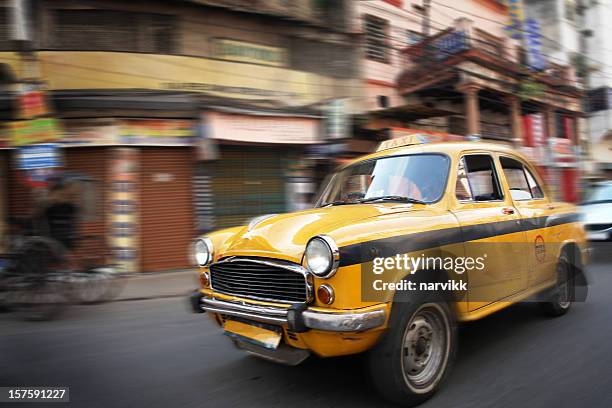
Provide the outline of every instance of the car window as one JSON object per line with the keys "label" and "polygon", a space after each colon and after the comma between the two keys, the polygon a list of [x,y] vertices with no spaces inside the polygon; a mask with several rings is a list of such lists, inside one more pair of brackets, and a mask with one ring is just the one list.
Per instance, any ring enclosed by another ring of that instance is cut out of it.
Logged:
{"label": "car window", "polygon": [[529,186],[522,163],[513,159],[505,157],[501,157],[500,160],[502,168],[507,180],[512,198],[515,200],[529,200],[533,198]]}
{"label": "car window", "polygon": [[506,157],[501,157],[500,160],[502,167],[508,183],[511,195],[514,200],[527,200],[543,198],[543,194],[542,190],[529,170],[525,167],[523,163],[514,159]]}
{"label": "car window", "polygon": [[467,170],[464,158],[462,158],[459,163],[457,179],[456,188],[456,196],[458,200],[463,201],[468,200],[472,200],[473,197],[469,183]]}
{"label": "car window", "polygon": [[467,155],[462,158],[459,164],[456,191],[457,198],[462,201],[468,200],[479,201],[494,201],[503,199],[493,160],[490,155]]}
{"label": "car window", "polygon": [[525,167],[525,169],[524,167],[526,173],[527,179],[532,196],[535,199],[540,199],[544,198],[544,194],[542,189],[529,169]]}
{"label": "car window", "polygon": [[598,184],[591,187],[591,188],[587,194],[583,204],[600,203],[612,202],[612,184]]}

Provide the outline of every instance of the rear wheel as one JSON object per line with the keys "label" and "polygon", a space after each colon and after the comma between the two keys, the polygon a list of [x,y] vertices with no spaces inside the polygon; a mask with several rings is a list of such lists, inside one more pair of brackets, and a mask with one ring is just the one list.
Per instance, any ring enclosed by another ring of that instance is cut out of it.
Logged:
{"label": "rear wheel", "polygon": [[563,315],[567,313],[571,307],[573,298],[573,289],[572,266],[568,260],[567,256],[565,253],[561,255],[557,264],[557,282],[551,297],[550,301],[541,303],[542,310],[548,315],[554,317]]}
{"label": "rear wheel", "polygon": [[430,398],[437,390],[449,371],[456,348],[456,330],[451,311],[447,303],[427,302],[419,304],[395,303],[388,331],[374,349],[369,352],[367,359],[370,375],[374,384],[382,396],[394,403],[407,407],[415,406]]}

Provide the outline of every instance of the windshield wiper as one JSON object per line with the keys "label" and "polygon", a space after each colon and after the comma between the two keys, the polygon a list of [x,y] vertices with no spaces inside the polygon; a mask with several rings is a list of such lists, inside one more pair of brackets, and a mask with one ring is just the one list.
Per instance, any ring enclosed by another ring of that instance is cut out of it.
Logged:
{"label": "windshield wiper", "polygon": [[343,205],[356,204],[356,202],[351,202],[339,200],[331,202],[322,204],[320,207],[336,206]]}
{"label": "windshield wiper", "polygon": [[400,202],[418,204],[424,204],[422,205],[428,204],[421,200],[403,196],[394,196],[390,195],[388,196],[373,197],[359,200],[359,203],[369,203],[379,201],[395,201]]}

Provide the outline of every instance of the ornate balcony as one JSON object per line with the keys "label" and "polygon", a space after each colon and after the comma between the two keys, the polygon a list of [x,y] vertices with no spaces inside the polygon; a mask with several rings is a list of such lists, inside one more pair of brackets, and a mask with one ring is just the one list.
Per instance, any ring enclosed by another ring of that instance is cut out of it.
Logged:
{"label": "ornate balcony", "polygon": [[405,69],[398,79],[398,85],[400,89],[408,92],[433,79],[457,74],[470,68],[476,68],[479,73],[497,80],[504,80],[511,82],[529,79],[541,82],[551,86],[566,88],[577,88],[577,83],[573,72],[570,68],[557,64],[548,63],[548,68],[540,72],[533,71],[528,68],[525,56],[518,48],[503,37],[498,37],[472,26],[471,22],[460,18],[455,25],[403,50]]}

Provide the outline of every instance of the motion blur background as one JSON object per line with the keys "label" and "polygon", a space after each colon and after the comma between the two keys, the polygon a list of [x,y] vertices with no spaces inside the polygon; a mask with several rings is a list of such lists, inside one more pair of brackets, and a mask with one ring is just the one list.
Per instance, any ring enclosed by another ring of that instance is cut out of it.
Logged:
{"label": "motion blur background", "polygon": [[85,174],[96,181],[85,198],[91,204],[80,228],[87,233],[105,237],[115,260],[131,272],[152,272],[190,267],[187,248],[196,234],[237,225],[255,216],[310,207],[322,181],[338,164],[374,150],[379,142],[417,130],[456,139],[475,134],[488,141],[514,146],[535,161],[557,198],[578,203],[589,181],[612,177],[612,102],[609,91],[612,80],[612,45],[607,44],[612,4],[575,0],[461,0],[390,0],[368,1],[328,0],[198,0],[188,1],[0,0],[0,236],[7,216],[27,216],[46,193],[46,179],[55,172],[67,171]]}
{"label": "motion blur background", "polygon": [[[417,132],[439,139],[461,140],[469,136],[514,147],[533,160],[556,198],[579,203],[592,182],[612,178],[612,0],[191,0],[0,0],[0,237],[6,234],[8,217],[29,217],[48,196],[50,178],[66,172],[87,177],[89,185],[81,191],[80,234],[100,238],[76,243],[86,261],[108,253],[111,262],[133,273],[114,302],[71,308],[54,321],[24,322],[8,313],[0,314],[0,386],[70,386],[71,407],[147,406],[382,407],[355,359],[314,360],[297,369],[269,364],[238,353],[207,318],[187,313],[184,296],[197,285],[188,252],[191,240],[200,233],[241,224],[258,215],[309,208],[322,182],[339,165],[374,150],[381,141]],[[608,258],[591,265],[589,299],[562,319],[543,319],[530,304],[521,304],[461,328],[460,354],[447,386],[427,407],[541,407],[612,406],[609,373],[612,362],[612,280]],[[612,231],[611,211],[603,204],[591,221]],[[5,249],[0,239],[0,270]]]}

